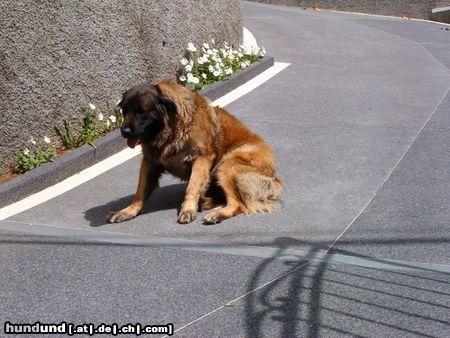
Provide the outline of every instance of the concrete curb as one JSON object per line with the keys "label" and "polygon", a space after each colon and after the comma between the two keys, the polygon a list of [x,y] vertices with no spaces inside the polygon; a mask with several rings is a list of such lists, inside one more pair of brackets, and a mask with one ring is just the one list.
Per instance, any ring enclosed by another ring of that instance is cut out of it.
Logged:
{"label": "concrete curb", "polygon": [[[97,148],[95,149],[88,145],[83,146],[67,153],[58,158],[53,162],[49,162],[18,177],[1,185],[0,186],[0,207],[6,206],[53,185],[110,156],[126,148],[126,144],[120,134],[120,130],[116,130],[95,141]],[[266,57],[224,80],[214,84],[200,91],[201,94],[206,96],[213,101],[248,81],[252,78],[269,68],[274,64],[274,57]]]}

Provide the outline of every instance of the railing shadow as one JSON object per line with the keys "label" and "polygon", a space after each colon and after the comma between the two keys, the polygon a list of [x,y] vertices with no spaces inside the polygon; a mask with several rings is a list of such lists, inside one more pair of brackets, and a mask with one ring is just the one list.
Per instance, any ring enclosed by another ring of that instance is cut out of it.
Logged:
{"label": "railing shadow", "polygon": [[[323,243],[302,242],[292,238],[278,238],[271,244],[279,249],[273,256],[264,260],[254,271],[247,285],[247,295],[244,302],[245,332],[247,336],[252,338],[268,336],[291,337],[312,337],[342,335],[361,336],[374,336],[373,332],[362,332],[360,323],[366,323],[367,327],[375,327],[382,332],[396,336],[411,336],[434,337],[439,335],[432,332],[450,332],[450,321],[448,315],[450,308],[450,274],[433,272],[432,278],[428,274],[434,271],[423,268],[412,269],[410,264],[389,261],[393,268],[386,271],[370,267],[370,261],[386,262],[384,260],[356,254],[345,250],[333,250],[332,254],[352,256],[367,259],[369,267],[336,264],[331,261],[331,254],[323,255]],[[289,267],[287,272],[270,282],[260,289],[260,285],[264,284],[263,275],[274,264],[280,264],[283,259],[288,259],[284,263]],[[292,245],[310,245],[310,250],[304,255],[295,258],[289,249]],[[421,242],[418,238],[412,242]],[[403,319],[396,322],[395,318]],[[325,312],[326,319],[322,318]]]}
{"label": "railing shadow", "polygon": [[[426,337],[445,336],[450,330],[450,274],[400,261],[390,261],[354,253],[348,250],[333,249],[325,253],[323,248],[327,246],[324,241],[303,241],[290,237],[278,238],[271,242],[264,242],[264,246],[278,249],[269,257],[263,259],[252,272],[247,284],[242,310],[239,314],[243,322],[245,335],[252,338],[268,336],[291,337],[313,337],[347,335],[356,337],[365,336],[417,336]],[[134,244],[126,244],[74,241],[68,237],[63,240],[55,240],[33,236],[16,236],[12,233],[0,240],[2,245],[15,244],[45,244],[87,246],[129,246]],[[336,263],[336,255],[361,258],[359,265],[353,264]],[[199,243],[174,242],[170,247],[197,251]],[[391,243],[375,238],[355,241],[355,246]],[[379,262],[390,265],[387,269],[377,269],[372,267],[372,262]],[[275,266],[278,272],[281,263],[285,273],[269,276]],[[421,243],[420,238],[403,239],[404,243]],[[299,247],[309,246],[309,251],[294,250]],[[450,242],[450,239],[439,237],[439,243]],[[158,244],[141,244],[133,246],[150,247]],[[432,238],[425,238],[423,243],[432,243]],[[212,247],[220,244],[205,243]],[[345,244],[352,245],[351,240]]]}

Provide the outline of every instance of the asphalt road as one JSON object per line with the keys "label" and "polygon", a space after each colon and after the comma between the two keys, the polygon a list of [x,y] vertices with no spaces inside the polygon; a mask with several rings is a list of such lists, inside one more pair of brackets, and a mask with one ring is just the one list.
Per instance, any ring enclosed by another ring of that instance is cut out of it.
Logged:
{"label": "asphalt road", "polygon": [[244,24],[277,61],[291,63],[289,67],[227,108],[268,141],[276,152],[279,172],[285,183],[284,207],[273,214],[234,218],[213,226],[202,226],[201,217],[189,225],[176,224],[177,209],[182,201],[185,185],[169,177],[164,177],[161,189],[151,198],[142,215],[126,223],[105,224],[105,214],[129,204],[134,192],[140,159],[135,158],[54,199],[0,222],[0,320],[15,323],[109,323],[173,324],[178,336],[288,337],[371,336],[393,336],[448,337],[450,330],[450,184],[450,93],[450,32],[433,23],[244,3]]}

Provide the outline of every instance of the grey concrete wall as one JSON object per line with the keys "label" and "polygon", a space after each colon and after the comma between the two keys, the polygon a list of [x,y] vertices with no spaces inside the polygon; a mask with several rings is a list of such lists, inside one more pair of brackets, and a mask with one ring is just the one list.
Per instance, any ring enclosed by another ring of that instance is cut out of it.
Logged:
{"label": "grey concrete wall", "polygon": [[302,7],[307,7],[318,6],[319,8],[346,11],[395,16],[425,19],[430,19],[431,9],[445,2],[448,4],[448,0],[249,0],[252,1],[266,3],[292,5]]}
{"label": "grey concrete wall", "polygon": [[242,9],[240,0],[22,0],[1,0],[0,8],[0,167],[6,168],[12,165],[15,152],[21,144],[32,136],[38,138],[46,135],[55,137],[52,126],[66,118],[74,124],[81,122],[81,107],[89,102],[104,106],[108,102],[116,102],[126,88],[142,81],[165,77],[173,77],[188,41],[199,43],[212,39],[236,44],[242,42]]}
{"label": "grey concrete wall", "polygon": [[439,7],[449,7],[450,5],[450,1],[448,0],[435,0],[432,2],[434,2],[433,6],[434,8]]}

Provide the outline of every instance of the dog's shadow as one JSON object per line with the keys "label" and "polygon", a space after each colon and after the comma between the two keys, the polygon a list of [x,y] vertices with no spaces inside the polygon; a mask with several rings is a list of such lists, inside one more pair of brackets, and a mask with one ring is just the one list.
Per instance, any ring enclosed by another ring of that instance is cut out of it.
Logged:
{"label": "dog's shadow", "polygon": [[[178,215],[183,200],[187,185],[186,183],[180,183],[159,188],[154,192],[146,202],[142,211],[141,214],[145,214],[163,210],[175,209]],[[91,227],[97,227],[108,224],[106,217],[109,212],[121,210],[130,204],[134,196],[133,194],[113,201],[111,201],[104,205],[97,206],[87,210],[86,210],[84,218],[91,223],[89,223]]]}

